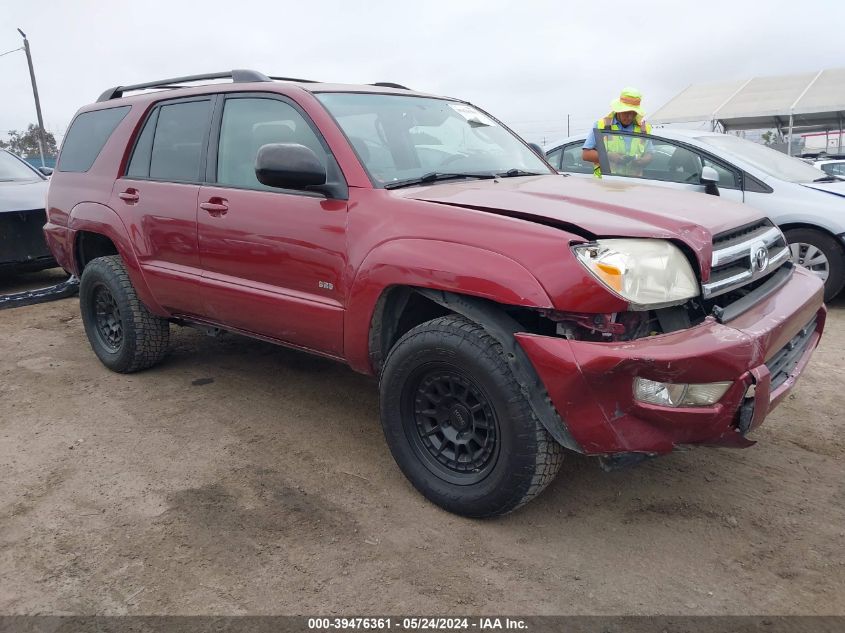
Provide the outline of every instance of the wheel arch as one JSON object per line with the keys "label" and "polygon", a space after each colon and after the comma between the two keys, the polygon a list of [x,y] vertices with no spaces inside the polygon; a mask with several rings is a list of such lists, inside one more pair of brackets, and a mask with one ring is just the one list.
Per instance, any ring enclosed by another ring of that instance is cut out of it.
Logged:
{"label": "wheel arch", "polygon": [[119,215],[111,208],[100,203],[86,202],[76,205],[71,211],[68,222],[72,237],[72,249],[74,273],[81,277],[85,266],[94,258],[114,254],[119,255],[124,263],[131,282],[141,300],[153,314],[160,316],[170,316],[156,301],[145,279],[128,232]]}

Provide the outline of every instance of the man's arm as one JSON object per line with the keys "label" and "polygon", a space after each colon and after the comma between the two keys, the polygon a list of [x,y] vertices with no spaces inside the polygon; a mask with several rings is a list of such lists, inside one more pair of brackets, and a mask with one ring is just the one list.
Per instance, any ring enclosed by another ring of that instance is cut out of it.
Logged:
{"label": "man's arm", "polygon": [[596,142],[594,129],[591,129],[582,148],[582,161],[591,162],[597,164],[600,162],[598,153],[596,149]]}
{"label": "man's arm", "polygon": [[594,163],[598,164],[600,162],[598,153],[596,149],[590,149],[582,148],[582,160],[586,162],[588,161]]}

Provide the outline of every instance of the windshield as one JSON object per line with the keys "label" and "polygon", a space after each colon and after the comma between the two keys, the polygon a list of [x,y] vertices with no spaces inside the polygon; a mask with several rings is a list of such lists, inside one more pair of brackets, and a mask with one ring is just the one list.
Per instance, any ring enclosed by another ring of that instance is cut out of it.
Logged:
{"label": "windshield", "polygon": [[782,180],[799,183],[812,182],[820,178],[824,178],[826,174],[820,170],[807,164],[801,160],[787,155],[768,147],[730,135],[720,135],[716,136],[703,136],[698,138],[703,142],[729,152],[769,175]]}
{"label": "windshield", "polygon": [[12,155],[4,151],[0,151],[0,181],[39,180],[39,176],[31,169],[18,159]]}
{"label": "windshield", "polygon": [[546,164],[515,136],[491,118],[470,105],[434,98],[379,94],[343,93],[323,93],[316,95],[341,127],[371,176],[382,185],[415,179],[435,173],[486,175],[518,170],[518,175],[553,173]]}

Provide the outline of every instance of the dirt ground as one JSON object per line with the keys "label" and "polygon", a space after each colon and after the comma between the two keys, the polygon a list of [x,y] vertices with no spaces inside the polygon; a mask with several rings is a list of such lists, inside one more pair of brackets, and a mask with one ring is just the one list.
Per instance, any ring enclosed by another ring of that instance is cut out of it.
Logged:
{"label": "dirt ground", "polygon": [[[453,516],[428,503],[406,481],[391,458],[380,431],[376,383],[339,364],[236,336],[211,338],[191,329],[172,328],[172,353],[161,367],[128,377],[108,372],[90,352],[74,298],[0,313],[0,614],[477,614],[845,614],[845,438],[840,410],[845,400],[845,297],[831,305],[826,336],[796,390],[756,434],[759,444],[747,450],[701,449],[674,454],[625,471],[604,474],[592,460],[570,455],[556,481],[534,502],[505,518],[477,522]],[[0,292],[9,292],[18,283],[2,280]],[[36,275],[35,285],[56,273]]]}

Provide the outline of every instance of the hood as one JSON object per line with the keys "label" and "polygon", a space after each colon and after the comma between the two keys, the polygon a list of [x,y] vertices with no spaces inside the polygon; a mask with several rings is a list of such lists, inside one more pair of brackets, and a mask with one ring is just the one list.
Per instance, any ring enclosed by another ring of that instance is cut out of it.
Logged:
{"label": "hood", "polygon": [[0,181],[0,213],[26,210],[45,209],[47,191],[49,183],[45,180],[33,180],[31,181],[12,181],[8,182]]}
{"label": "hood", "polygon": [[845,181],[835,181],[831,182],[805,183],[801,183],[805,187],[830,194],[841,197],[845,197]]}
{"label": "hood", "polygon": [[474,209],[555,225],[589,239],[600,237],[645,237],[683,240],[708,265],[712,247],[712,236],[759,219],[763,214],[745,205],[724,200],[719,197],[640,184],[629,181],[600,181],[596,179],[544,175],[535,177],[504,178],[496,180],[470,180],[395,190],[391,193],[412,199]]}

